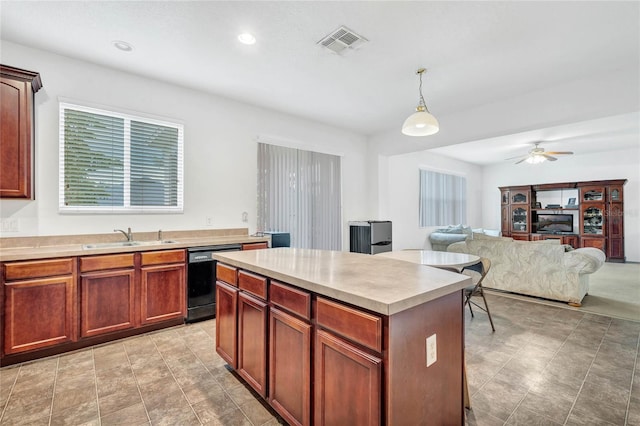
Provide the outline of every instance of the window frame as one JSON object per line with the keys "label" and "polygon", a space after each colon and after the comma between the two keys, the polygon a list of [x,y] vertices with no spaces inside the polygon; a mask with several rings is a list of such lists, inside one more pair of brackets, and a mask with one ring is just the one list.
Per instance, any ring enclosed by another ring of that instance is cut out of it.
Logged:
{"label": "window frame", "polygon": [[[72,101],[60,100],[59,105],[59,151],[58,155],[59,167],[58,198],[59,198],[58,211],[62,214],[180,214],[184,212],[184,125],[176,120],[153,117],[146,115],[86,105]],[[66,110],[71,110],[112,117],[124,120],[124,181],[123,185],[124,197],[122,206],[111,205],[95,206],[65,206],[65,114]],[[177,147],[176,206],[131,206],[131,153],[130,149],[131,143],[131,121],[173,128],[178,132]]]}

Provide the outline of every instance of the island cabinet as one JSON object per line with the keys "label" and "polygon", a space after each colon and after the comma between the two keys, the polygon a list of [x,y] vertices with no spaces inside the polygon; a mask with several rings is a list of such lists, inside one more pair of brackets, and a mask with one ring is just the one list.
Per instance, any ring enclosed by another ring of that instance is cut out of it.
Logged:
{"label": "island cabinet", "polygon": [[141,287],[141,323],[144,325],[156,323],[174,319],[184,318],[186,314],[186,281],[185,250],[171,250],[147,252],[142,252],[140,261]]}
{"label": "island cabinet", "polygon": [[131,328],[138,326],[136,303],[135,265],[133,253],[83,257],[80,258],[80,337],[89,337]]}
{"label": "island cabinet", "polygon": [[238,346],[238,353],[237,368],[238,374],[242,377],[263,397],[267,397],[267,322],[268,318],[267,295],[267,278],[241,270],[238,274],[238,286],[239,290],[238,299],[238,320],[237,324],[238,334],[237,342]]}
{"label": "island cabinet", "polygon": [[[247,257],[226,253],[217,255],[216,352],[291,425],[352,425],[463,424],[463,305],[461,291],[444,292],[434,299],[387,315],[315,292],[308,288],[287,282],[285,275],[270,276],[269,269],[258,267],[254,269],[243,263],[223,263],[227,260]],[[426,337],[435,340],[437,335],[437,359],[427,364]],[[265,258],[280,256],[274,248]],[[315,270],[326,270],[319,259]],[[277,266],[296,263],[293,259]]]}
{"label": "island cabinet", "polygon": [[318,296],[316,303],[316,319],[318,327],[315,334],[314,375],[315,386],[314,391],[315,425],[353,424],[376,425],[381,424],[382,366],[382,318]]}
{"label": "island cabinet", "polygon": [[3,270],[3,300],[4,318],[2,355],[8,355],[50,347],[74,341],[77,337],[76,320],[77,316],[76,301],[76,258],[60,258],[56,259],[5,263]]}
{"label": "island cabinet", "polygon": [[311,345],[312,337],[311,312],[311,297],[310,293],[296,288],[275,280],[271,280],[269,290],[270,311],[269,316],[269,402],[280,415],[291,425],[309,425],[311,421]]}

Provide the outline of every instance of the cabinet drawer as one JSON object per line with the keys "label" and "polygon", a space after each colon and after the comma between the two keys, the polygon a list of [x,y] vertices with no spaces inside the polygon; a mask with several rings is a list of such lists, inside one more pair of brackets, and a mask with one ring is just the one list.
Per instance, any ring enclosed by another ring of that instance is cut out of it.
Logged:
{"label": "cabinet drawer", "polygon": [[233,267],[217,262],[216,265],[216,277],[217,279],[237,287],[238,284],[237,279],[237,268]]}
{"label": "cabinet drawer", "polygon": [[128,253],[126,254],[119,254],[99,256],[85,257],[80,258],[80,271],[83,272],[112,269],[125,268],[134,267],[134,253]]}
{"label": "cabinet drawer", "polygon": [[5,281],[24,279],[36,278],[52,276],[69,275],[73,273],[74,263],[72,258],[65,258],[61,259],[44,260],[6,263],[5,268]]}
{"label": "cabinet drawer", "polygon": [[267,249],[268,247],[268,243],[266,242],[258,242],[256,243],[246,243],[242,244],[242,250],[250,250]]}
{"label": "cabinet drawer", "polygon": [[238,276],[238,287],[242,290],[244,290],[254,295],[263,299],[263,300],[267,300],[267,278],[244,271],[239,271]]}
{"label": "cabinet drawer", "polygon": [[382,319],[377,316],[363,312],[323,298],[318,296],[316,306],[316,317],[318,325],[335,332],[357,343],[361,344],[378,352],[382,351]]}
{"label": "cabinet drawer", "polygon": [[309,293],[302,291],[273,280],[271,282],[269,291],[270,301],[274,305],[280,307],[304,318],[310,321],[311,305],[311,297]]}
{"label": "cabinet drawer", "polygon": [[170,250],[166,251],[144,252],[141,253],[141,263],[144,267],[146,265],[165,264],[172,263],[185,262],[185,250]]}

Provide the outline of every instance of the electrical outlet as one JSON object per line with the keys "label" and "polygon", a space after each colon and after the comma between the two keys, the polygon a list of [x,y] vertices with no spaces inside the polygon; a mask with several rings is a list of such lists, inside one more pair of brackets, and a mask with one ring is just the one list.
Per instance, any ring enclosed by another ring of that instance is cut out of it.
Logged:
{"label": "electrical outlet", "polygon": [[5,219],[0,220],[0,231],[3,232],[19,232],[20,228],[20,224],[19,219],[15,218],[9,218]]}
{"label": "electrical outlet", "polygon": [[242,222],[248,222],[248,212],[243,212],[242,215]]}
{"label": "electrical outlet", "polygon": [[437,351],[436,334],[433,334],[426,339],[426,366],[428,367],[437,361]]}
{"label": "electrical outlet", "polygon": [[213,218],[211,216],[207,216],[206,219],[206,226],[213,226]]}

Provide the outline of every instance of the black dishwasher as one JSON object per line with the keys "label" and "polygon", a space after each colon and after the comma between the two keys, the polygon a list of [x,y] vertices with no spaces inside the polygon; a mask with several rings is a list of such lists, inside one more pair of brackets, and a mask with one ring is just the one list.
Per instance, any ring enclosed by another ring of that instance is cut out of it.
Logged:
{"label": "black dishwasher", "polygon": [[216,317],[215,316],[216,308],[215,293],[216,271],[216,262],[213,258],[213,253],[227,251],[237,251],[241,250],[241,244],[230,244],[201,247],[188,248],[187,292],[187,315],[186,322],[192,322]]}

